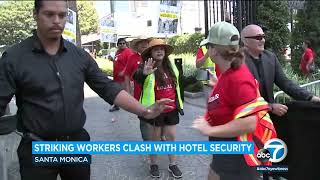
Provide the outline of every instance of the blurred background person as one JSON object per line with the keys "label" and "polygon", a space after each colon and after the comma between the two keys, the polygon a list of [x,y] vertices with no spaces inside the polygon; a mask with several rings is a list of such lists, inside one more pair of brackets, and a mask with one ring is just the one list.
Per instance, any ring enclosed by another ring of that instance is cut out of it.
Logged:
{"label": "blurred background person", "polygon": [[[119,38],[117,42],[117,45],[118,49],[115,55],[113,62],[113,80],[118,83],[122,86],[124,87],[125,86],[124,81],[124,73],[126,65],[128,61],[129,56],[133,53],[131,49],[127,47],[127,42],[125,38]],[[111,113],[120,109],[117,105],[113,105],[109,110]]]}
{"label": "blurred background person", "polygon": [[309,74],[314,72],[315,70],[315,66],[314,62],[315,58],[315,52],[314,52],[310,41],[309,40],[305,40],[302,47],[304,51],[304,53],[303,53],[300,61],[300,65],[299,67],[301,71],[304,75],[309,75]]}

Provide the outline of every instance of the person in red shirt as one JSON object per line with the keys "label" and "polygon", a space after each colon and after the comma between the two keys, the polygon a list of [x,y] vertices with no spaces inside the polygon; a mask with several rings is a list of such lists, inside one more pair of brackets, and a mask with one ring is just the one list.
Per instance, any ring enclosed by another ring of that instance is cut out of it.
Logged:
{"label": "person in red shirt", "polygon": [[315,54],[313,50],[312,51],[311,42],[309,40],[305,40],[303,44],[304,53],[303,54],[300,61],[300,69],[303,74],[308,75],[311,73],[312,69],[310,69],[310,65],[314,62],[314,58]]}
{"label": "person in red shirt", "polygon": [[[251,115],[235,120],[234,119],[235,110],[242,105],[254,100],[257,98],[258,88],[257,82],[244,63],[244,54],[242,49],[239,49],[239,45],[240,35],[236,27],[229,23],[225,22],[218,22],[211,27],[208,37],[209,56],[215,59],[216,64],[220,67],[221,73],[215,86],[212,91],[207,103],[207,111],[204,117],[197,118],[193,123],[193,127],[199,130],[205,135],[209,136],[209,141],[237,141],[237,137],[246,133],[254,132],[256,125],[256,115]],[[233,155],[230,154],[226,155],[221,154],[221,155],[214,154],[212,162],[210,165],[208,180],[225,179],[251,180],[260,178],[261,174],[256,171],[255,167],[251,167],[247,165],[243,155],[239,154]]]}
{"label": "person in red shirt", "polygon": [[[133,81],[133,92],[134,98],[138,100],[139,102],[141,91],[141,86],[138,82],[133,79],[133,75],[138,68],[138,67],[142,62],[141,53],[148,47],[149,41],[152,39],[142,36],[139,37],[135,39],[133,39],[130,43],[130,45],[131,49],[135,51],[129,58],[129,60],[125,69],[125,82],[127,90],[127,92],[131,92],[130,82]],[[148,140],[148,129],[147,125],[145,121],[140,121],[140,129],[141,135],[143,140]]]}
{"label": "person in red shirt", "polygon": [[203,90],[206,100],[210,94],[211,91],[213,86],[215,85],[217,81],[217,77],[221,76],[220,75],[220,70],[218,66],[214,61],[214,60],[209,57],[208,52],[207,42],[206,39],[202,41],[201,40],[200,46],[197,51],[196,58],[196,68],[198,68],[197,75],[197,79],[203,82],[204,82],[205,87],[204,85]]}
{"label": "person in red shirt", "polygon": [[[203,51],[203,47],[204,45],[207,50],[208,48],[206,46],[206,42],[204,41],[203,40],[200,44],[200,46],[197,51],[196,56],[196,66],[197,68],[201,68],[203,66],[206,59],[209,58],[208,51],[205,53]],[[215,68],[209,72],[213,76],[210,76],[210,81],[212,81],[212,82],[208,84],[212,84],[215,83],[216,79],[215,78],[219,77],[221,73],[219,68],[217,64],[215,64]]]}
{"label": "person in red shirt", "polygon": [[151,39],[144,36],[140,36],[135,39],[133,39],[130,43],[130,48],[135,52],[127,59],[129,59],[126,66],[124,75],[125,77],[125,81],[126,87],[128,92],[131,92],[131,86],[130,81],[133,81],[133,93],[134,97],[138,100],[140,99],[141,88],[140,84],[135,81],[134,82],[133,75],[138,68],[142,61],[141,54],[148,46],[149,42]]}
{"label": "person in red shirt", "polygon": [[[113,61],[113,79],[116,83],[117,82],[123,86],[125,86],[124,81],[124,73],[126,65],[128,61],[129,56],[133,53],[131,49],[127,47],[127,43],[125,38],[119,38],[117,43],[118,49],[115,55],[115,57]],[[114,105],[108,110],[111,112],[116,111],[120,109],[118,106]]]}
{"label": "person in red shirt", "polygon": [[[146,121],[148,126],[149,140],[156,141],[161,141],[161,135],[165,135],[167,141],[175,141],[176,137],[176,126],[179,122],[179,113],[183,116],[183,104],[180,93],[179,78],[179,71],[173,62],[169,60],[168,56],[173,52],[173,47],[167,44],[161,39],[154,39],[149,42],[149,46],[142,53],[143,62],[135,73],[133,78],[142,85],[142,90],[140,100],[141,103],[146,106],[151,103],[163,98],[167,98],[173,101],[168,105],[172,107],[151,121]],[[169,159],[170,163],[168,169],[175,178],[182,178],[182,173],[176,163],[176,155],[170,154]],[[150,155],[150,173],[152,177],[160,177],[159,169],[156,163],[156,155]],[[142,121],[147,119],[139,117]],[[161,134],[162,130],[163,128],[163,134]]]}

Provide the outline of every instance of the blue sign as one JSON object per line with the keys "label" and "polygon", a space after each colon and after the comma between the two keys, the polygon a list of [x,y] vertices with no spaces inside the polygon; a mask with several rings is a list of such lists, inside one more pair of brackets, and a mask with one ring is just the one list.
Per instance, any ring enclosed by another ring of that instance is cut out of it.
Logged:
{"label": "blue sign", "polygon": [[32,141],[32,154],[253,154],[254,150],[253,142],[222,141],[176,141],[172,142],[168,141],[164,142],[154,142],[150,141],[146,142],[136,141],[125,142],[109,141],[105,142],[97,141],[85,141],[87,142],[79,141],[63,141],[59,142],[53,141]]}

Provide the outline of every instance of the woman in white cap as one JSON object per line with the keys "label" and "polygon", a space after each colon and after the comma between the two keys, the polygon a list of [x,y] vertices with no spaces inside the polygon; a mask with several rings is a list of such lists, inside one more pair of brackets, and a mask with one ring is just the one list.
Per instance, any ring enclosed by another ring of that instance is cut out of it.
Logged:
{"label": "woman in white cap", "polygon": [[[149,42],[149,47],[142,52],[143,63],[134,74],[134,79],[142,85],[142,90],[140,98],[140,101],[142,105],[146,106],[162,98],[168,98],[172,100],[172,103],[168,104],[171,108],[164,112],[159,116],[152,120],[146,120],[140,117],[139,118],[146,121],[148,125],[148,135],[150,140],[155,141],[161,141],[161,129],[163,129],[163,134],[168,141],[175,141],[176,137],[176,126],[179,122],[179,113],[183,116],[183,104],[180,93],[179,80],[179,71],[173,62],[169,60],[168,56],[173,52],[173,47],[166,44],[162,39],[154,39]],[[176,163],[176,155],[172,154],[168,154],[170,163],[168,169],[168,171],[176,178],[182,178],[182,173]],[[160,177],[159,169],[156,160],[156,155],[150,155],[150,173],[152,177]]]}
{"label": "woman in white cap", "polygon": [[[268,104],[260,96],[257,82],[244,63],[244,53],[239,47],[240,35],[236,27],[229,23],[225,22],[218,22],[211,27],[208,37],[209,56],[214,59],[220,68],[221,74],[208,100],[206,116],[196,119],[193,124],[193,127],[199,130],[205,135],[209,136],[209,141],[254,141],[254,154],[240,155],[242,154],[214,154],[210,167],[208,180],[256,180],[262,178],[261,173],[256,171],[256,166],[265,163],[259,161],[256,157],[259,144],[263,144],[267,140],[276,136],[271,120],[267,119]],[[270,133],[270,137],[263,139],[260,134],[265,131]],[[247,107],[251,107],[256,104],[256,107],[247,109],[245,116],[238,114]],[[252,139],[253,135],[257,138],[257,142]],[[265,128],[262,124],[266,125],[269,128]],[[262,112],[264,116],[261,118]]]}

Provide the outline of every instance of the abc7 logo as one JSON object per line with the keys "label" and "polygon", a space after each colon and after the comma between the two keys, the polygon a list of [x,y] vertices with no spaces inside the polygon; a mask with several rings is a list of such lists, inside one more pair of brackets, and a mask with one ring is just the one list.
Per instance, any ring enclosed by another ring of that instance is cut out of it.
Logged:
{"label": "abc7 logo", "polygon": [[287,153],[287,147],[285,143],[281,140],[276,138],[272,139],[271,139],[265,143],[264,148],[259,150],[256,156],[259,161],[264,162],[270,161],[271,162],[275,163],[280,162],[286,157]]}

